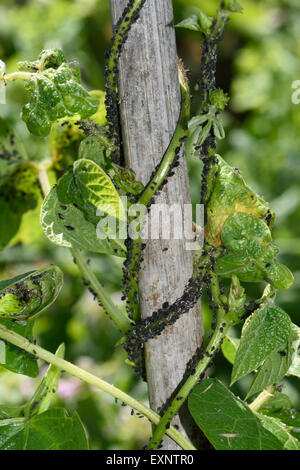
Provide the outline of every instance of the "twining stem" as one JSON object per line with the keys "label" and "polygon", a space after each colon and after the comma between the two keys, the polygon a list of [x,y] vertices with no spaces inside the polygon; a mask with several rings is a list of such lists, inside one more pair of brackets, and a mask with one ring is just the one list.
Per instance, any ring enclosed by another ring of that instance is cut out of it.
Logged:
{"label": "twining stem", "polygon": [[148,205],[155,194],[166,178],[176,155],[176,151],[180,145],[183,139],[187,134],[187,123],[190,117],[190,99],[188,86],[182,64],[179,61],[178,66],[179,80],[181,92],[181,109],[179,119],[174,133],[167,150],[164,155],[153,177],[147,185],[139,198],[138,203],[145,205]]}
{"label": "twining stem", "polygon": [[215,321],[213,333],[204,353],[202,355],[192,374],[189,377],[176,395],[171,404],[162,417],[154,432],[148,448],[151,449],[157,449],[172,420],[188,397],[190,393],[200,379],[204,378],[205,371],[214,356],[219,349],[226,335],[229,328],[240,321],[238,313],[234,310],[226,311],[223,303],[221,299],[221,293],[218,276],[210,271],[208,276],[210,287],[211,306],[215,313]]}
{"label": "twining stem", "polygon": [[215,329],[210,341],[203,356],[200,360],[195,368],[194,372],[187,380],[176,395],[171,404],[161,419],[153,434],[151,441],[148,448],[151,449],[157,449],[165,433],[167,433],[168,429],[172,420],[177,413],[192,390],[196,385],[199,379],[203,375],[211,360],[211,358],[219,348],[222,342],[222,339],[226,336],[229,326],[225,326],[223,330],[221,326],[224,319],[224,311],[221,307],[222,312],[217,317],[216,329]]}
{"label": "twining stem", "polygon": [[131,327],[131,323],[126,315],[114,304],[105,290],[100,283],[95,275],[86,262],[84,257],[80,250],[74,247],[69,249],[70,250],[77,265],[79,269],[85,280],[89,282],[90,287],[100,301],[101,304],[109,316],[118,328],[124,333]]}
{"label": "twining stem", "polygon": [[15,80],[19,79],[24,81],[32,79],[30,78],[36,74],[32,73],[19,71],[21,72],[15,72],[8,74],[0,74],[0,80],[3,80],[5,84],[6,84]]}
{"label": "twining stem", "polygon": [[[159,415],[149,408],[117,388],[87,371],[53,354],[37,345],[33,344],[29,340],[0,324],[0,338],[49,363],[54,365],[63,371],[65,371],[85,382],[109,394],[142,414],[155,424],[158,424],[160,418]],[[185,450],[196,450],[192,443],[187,439],[177,430],[173,427],[171,427],[167,430],[167,434],[179,445]]]}
{"label": "twining stem", "polygon": [[[175,159],[178,156],[182,142],[186,135],[187,123],[190,116],[190,99],[188,86],[183,67],[180,61],[178,64],[178,72],[181,95],[181,107],[178,122],[172,138],[164,155],[153,176],[139,197],[137,202],[143,209],[139,218],[139,224],[136,228],[141,232],[146,212],[146,207],[151,203],[153,198],[166,180],[167,176],[171,169]],[[139,297],[138,293],[139,273],[139,265],[141,260],[142,250],[142,237],[139,235],[131,240],[130,248],[131,252],[128,261],[126,273],[128,279],[124,279],[129,287],[127,294],[128,309],[132,318],[136,323],[140,318]]]}
{"label": "twining stem", "polygon": [[[118,308],[111,300],[109,296],[104,289],[91,269],[86,262],[84,257],[79,249],[72,247],[70,251],[82,275],[93,291],[99,300],[101,304],[109,316],[121,332],[125,333],[131,327],[131,323],[125,313]],[[42,193],[45,198],[50,191],[51,187],[46,168],[41,166],[39,169],[38,177]]]}
{"label": "twining stem", "polygon": [[271,385],[261,392],[253,402],[249,404],[249,408],[253,411],[257,411],[270,399],[274,397],[275,387],[274,385]]}

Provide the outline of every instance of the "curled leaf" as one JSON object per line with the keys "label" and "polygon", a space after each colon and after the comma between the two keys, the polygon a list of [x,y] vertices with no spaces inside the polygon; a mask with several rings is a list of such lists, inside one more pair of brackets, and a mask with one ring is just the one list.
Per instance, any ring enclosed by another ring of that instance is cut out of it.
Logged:
{"label": "curled leaf", "polygon": [[265,219],[270,224],[274,218],[274,214],[269,208],[268,204],[259,196],[247,186],[244,180],[238,170],[233,168],[229,165],[218,155],[217,157],[219,162],[214,188],[207,207],[207,220],[205,228],[205,238],[208,243],[215,246],[222,245],[221,234],[224,224],[229,216],[235,213],[241,213],[250,214],[258,218]]}
{"label": "curled leaf", "polygon": [[286,266],[280,264],[275,258],[279,250],[272,242],[271,232],[265,221],[254,216],[242,213],[235,213],[228,218],[225,223],[221,233],[222,244],[227,248],[227,254],[219,258],[215,266],[216,273],[220,275],[226,275],[234,273],[243,281],[253,282],[257,282],[265,280],[278,289],[288,289],[293,283],[293,275]]}
{"label": "curled leaf", "polygon": [[55,301],[61,289],[63,281],[63,275],[60,269],[55,266],[50,266],[33,272],[27,273],[7,281],[0,282],[0,318],[6,318],[21,321],[28,321],[38,316]]}

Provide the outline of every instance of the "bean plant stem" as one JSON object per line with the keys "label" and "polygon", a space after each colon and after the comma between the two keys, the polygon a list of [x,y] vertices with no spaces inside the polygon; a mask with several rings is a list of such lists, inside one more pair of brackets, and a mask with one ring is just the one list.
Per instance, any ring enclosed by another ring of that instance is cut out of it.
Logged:
{"label": "bean plant stem", "polygon": [[[159,415],[149,408],[117,388],[87,371],[71,363],[32,343],[27,339],[2,325],[0,325],[0,338],[47,362],[54,365],[63,371],[65,371],[85,382],[109,394],[142,414],[155,424],[158,424],[160,418]],[[185,450],[196,450],[192,443],[187,439],[177,430],[173,427],[171,427],[167,430],[167,434],[178,444]]]}
{"label": "bean plant stem", "polygon": [[3,80],[5,84],[6,84],[13,81],[18,79],[23,80],[25,81],[30,79],[34,74],[29,72],[25,72],[19,71],[21,72],[15,72],[8,74],[0,74],[0,80]]}
{"label": "bean plant stem", "polygon": [[249,408],[253,411],[257,411],[271,398],[273,398],[275,389],[276,388],[272,385],[271,385],[261,392],[253,402],[249,404]]}
{"label": "bean plant stem", "polygon": [[121,311],[112,301],[110,297],[102,286],[93,272],[90,268],[85,260],[85,258],[79,249],[73,247],[70,250],[77,265],[79,269],[85,280],[89,282],[89,284],[95,294],[99,300],[101,304],[109,316],[118,328],[124,333],[130,329],[131,324],[126,314]]}
{"label": "bean plant stem", "polygon": [[148,448],[151,449],[157,449],[172,420],[177,413],[192,390],[196,385],[198,381],[208,366],[211,360],[211,356],[218,350],[225,335],[228,330],[228,327],[224,327],[224,329],[220,330],[222,322],[224,321],[224,310],[221,308],[223,315],[218,314],[217,319],[216,328],[209,342],[205,352],[195,368],[194,374],[190,376],[176,395],[171,404],[161,419],[153,434],[151,441]]}

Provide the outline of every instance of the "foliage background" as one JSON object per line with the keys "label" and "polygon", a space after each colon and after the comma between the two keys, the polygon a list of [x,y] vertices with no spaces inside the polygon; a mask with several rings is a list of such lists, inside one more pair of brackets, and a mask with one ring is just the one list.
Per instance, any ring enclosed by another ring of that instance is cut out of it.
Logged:
{"label": "foliage background", "polygon": [[[299,294],[300,280],[300,165],[300,105],[291,104],[292,82],[300,79],[300,5],[298,0],[243,0],[244,13],[233,15],[229,23],[220,49],[217,84],[231,95],[231,100],[223,118],[227,136],[217,150],[231,164],[239,168],[249,184],[268,201],[277,214],[274,230],[274,237],[281,250],[281,260],[294,271],[295,283],[292,289],[278,293],[278,303],[291,315],[293,322],[300,324]],[[121,336],[84,286],[67,250],[50,244],[39,229],[39,210],[34,210],[25,215],[20,231],[8,248],[0,253],[0,280],[53,263],[61,267],[65,274],[64,288],[54,306],[36,322],[36,333],[42,346],[53,352],[62,341],[66,343],[67,359],[91,370],[141,400],[147,401],[146,386],[140,382],[124,362],[125,355],[121,347],[114,347]],[[84,82],[88,89],[103,89],[103,69],[104,53],[109,44],[111,29],[108,0],[0,0],[0,58],[7,63],[7,71],[14,71],[19,60],[34,60],[44,47],[61,47],[69,60],[76,59],[80,62]],[[71,377],[63,376],[56,399],[56,404],[62,404],[69,410],[77,409],[87,429],[92,449],[139,449],[146,443],[150,432],[150,425],[145,420],[130,416],[130,409],[115,404],[112,398],[90,388]],[[7,105],[0,106],[0,116],[9,120],[21,138],[30,158],[42,161],[50,156],[46,140],[29,135],[24,123],[20,118],[20,111],[25,98],[22,84],[15,83],[7,91]],[[201,64],[201,49],[198,33],[177,29],[178,52],[189,69],[194,111],[198,111],[198,99],[195,87]],[[0,403],[22,404],[31,395],[36,380],[8,372],[0,369]],[[121,263],[116,257],[94,256],[90,259],[92,268],[117,302],[121,303]],[[175,24],[199,8],[212,15],[217,5],[216,0],[174,0]],[[201,165],[198,161],[189,161],[193,202],[199,202]],[[231,367],[219,354],[210,374],[217,374],[228,386]],[[295,407],[300,409],[300,394],[295,381],[290,378],[283,381],[284,391],[289,394]],[[250,379],[246,377],[233,387],[233,391],[243,398]],[[206,335],[209,335],[210,313],[204,298],[203,306]],[[263,289],[259,284],[248,284],[247,291],[254,297],[258,297]]]}

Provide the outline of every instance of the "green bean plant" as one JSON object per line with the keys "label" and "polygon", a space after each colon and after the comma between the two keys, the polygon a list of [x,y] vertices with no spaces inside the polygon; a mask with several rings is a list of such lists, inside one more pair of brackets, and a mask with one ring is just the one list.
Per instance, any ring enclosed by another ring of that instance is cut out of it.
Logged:
{"label": "green bean plant", "polygon": [[[211,336],[190,361],[185,376],[160,415],[114,386],[64,359],[65,346],[61,344],[54,354],[40,347],[33,336],[33,322],[56,300],[63,283],[63,271],[53,265],[0,282],[0,367],[35,378],[39,373],[38,358],[50,365],[29,402],[22,406],[0,405],[0,449],[89,449],[84,427],[77,413],[70,416],[65,409],[50,407],[62,370],[111,395],[151,421],[154,429],[148,448],[153,450],[161,447],[165,434],[186,450],[195,450],[194,445],[171,423],[186,399],[193,419],[214,449],[281,450],[299,450],[300,413],[293,409],[289,396],[281,393],[278,384],[286,375],[300,376],[300,328],[291,322],[289,315],[276,303],[276,291],[289,288],[293,283],[293,274],[276,259],[279,251],[272,238],[272,225],[275,215],[266,201],[248,186],[237,168],[233,168],[216,153],[217,140],[226,137],[220,117],[230,98],[215,84],[218,47],[230,14],[241,11],[240,5],[233,0],[222,0],[214,18],[200,12],[182,21],[176,26],[199,32],[202,50],[202,64],[199,85],[201,93],[200,114],[191,117],[189,84],[183,64],[179,60],[178,71],[181,94],[181,110],[177,126],[168,147],[147,185],[137,181],[133,170],[123,165],[119,110],[118,79],[118,60],[132,24],[136,21],[146,0],[130,0],[114,30],[110,49],[107,54],[105,74],[106,90],[87,91],[82,85],[80,69],[76,63],[69,63],[60,49],[43,50],[36,61],[19,63],[18,71],[6,74],[3,64],[0,74],[1,93],[14,80],[22,80],[28,95],[22,111],[22,118],[31,134],[48,139],[52,159],[39,165],[27,156],[13,129],[5,120],[0,119],[0,248],[4,249],[17,232],[24,213],[36,206],[39,198],[43,197],[40,219],[42,230],[51,242],[70,250],[84,281],[123,336],[121,343],[128,354],[127,362],[147,381],[144,359],[144,344],[191,309],[205,290],[209,298],[213,319]],[[173,304],[165,303],[147,319],[141,319],[139,299],[139,270],[145,246],[141,231],[143,216],[137,222],[139,236],[130,238],[129,227],[134,218],[126,215],[136,202],[145,206],[145,214],[166,182],[170,182],[183,147],[188,158],[200,158],[203,165],[199,196],[205,212],[204,245],[195,250],[193,274],[180,297]],[[123,298],[127,309],[116,306],[93,272],[85,256],[87,252],[111,255],[123,258]],[[232,365],[231,385],[251,373],[253,378],[245,399],[236,396],[217,378],[208,378],[208,369],[219,350]],[[254,282],[266,283],[262,296],[255,300],[248,299],[245,284]],[[56,184],[50,185],[49,170],[56,174]],[[232,335],[233,327],[240,325],[240,338]]]}

